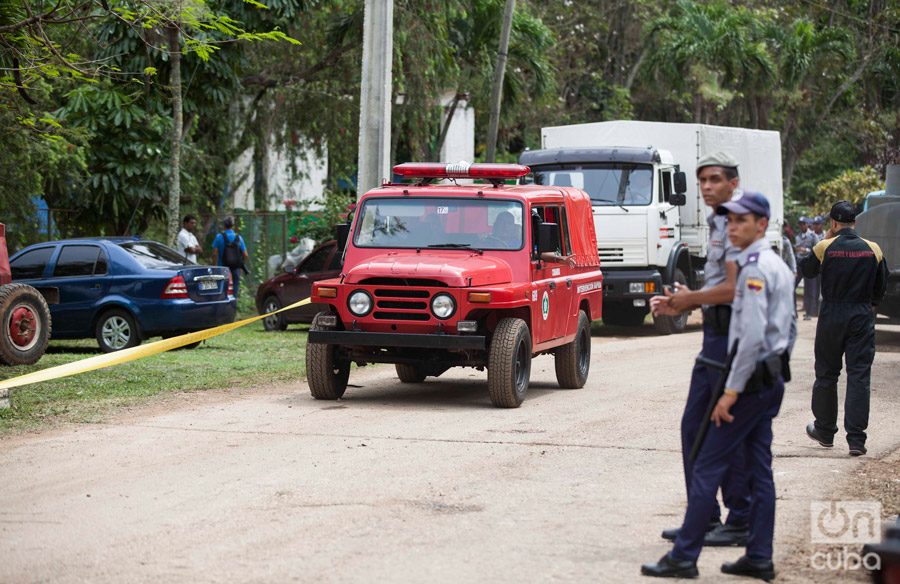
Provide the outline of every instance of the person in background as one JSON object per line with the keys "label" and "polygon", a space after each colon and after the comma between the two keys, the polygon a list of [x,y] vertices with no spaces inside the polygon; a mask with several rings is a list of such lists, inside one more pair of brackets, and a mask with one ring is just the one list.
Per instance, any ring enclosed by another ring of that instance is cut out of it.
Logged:
{"label": "person in background", "polygon": [[225,230],[217,235],[212,245],[214,250],[213,263],[217,265],[228,267],[231,271],[233,285],[234,297],[238,298],[240,274],[249,256],[244,242],[241,236],[234,231],[234,218],[230,215],[225,217],[223,224]]}
{"label": "person in background", "polygon": [[177,235],[176,243],[177,251],[184,256],[189,262],[196,263],[196,254],[202,253],[202,249],[194,233],[198,221],[194,215],[188,214],[183,218],[183,227]]}
{"label": "person in background", "polygon": [[818,242],[825,238],[825,232],[823,231],[824,225],[824,220],[822,216],[816,215],[813,220],[813,232],[816,236]]}
{"label": "person in background", "polygon": [[[809,256],[810,252],[818,240],[813,231],[809,229],[809,221],[805,216],[801,216],[798,221],[799,232],[795,237],[795,250],[798,263]],[[805,313],[804,320],[811,320],[811,288],[815,286],[815,283],[810,283],[808,278],[804,278],[804,284],[803,305],[802,309]],[[795,279],[795,284],[799,284],[800,279],[804,277],[798,269],[798,273]]]}

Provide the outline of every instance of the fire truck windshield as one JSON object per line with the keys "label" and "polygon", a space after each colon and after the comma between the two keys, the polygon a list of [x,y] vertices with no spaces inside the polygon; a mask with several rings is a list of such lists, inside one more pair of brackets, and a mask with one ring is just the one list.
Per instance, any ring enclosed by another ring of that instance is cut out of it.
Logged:
{"label": "fire truck windshield", "polygon": [[359,247],[394,248],[469,248],[485,250],[507,250],[522,249],[524,240],[523,217],[523,205],[520,201],[491,199],[420,197],[373,197],[366,200],[357,214],[354,244]]}

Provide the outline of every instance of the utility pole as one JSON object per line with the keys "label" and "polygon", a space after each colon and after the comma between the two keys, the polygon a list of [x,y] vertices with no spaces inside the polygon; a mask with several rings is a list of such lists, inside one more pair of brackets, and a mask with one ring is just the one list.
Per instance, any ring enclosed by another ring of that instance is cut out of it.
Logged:
{"label": "utility pole", "polygon": [[382,179],[390,176],[391,104],[392,29],[393,25],[393,0],[365,0],[365,8],[360,105],[360,124],[357,197],[382,184]]}
{"label": "utility pole", "polygon": [[492,163],[495,159],[495,155],[501,105],[502,89],[508,52],[509,40],[515,6],[515,0],[506,0],[505,10],[501,27],[500,42],[494,74],[490,99],[490,112],[489,125],[486,148],[485,162]]}

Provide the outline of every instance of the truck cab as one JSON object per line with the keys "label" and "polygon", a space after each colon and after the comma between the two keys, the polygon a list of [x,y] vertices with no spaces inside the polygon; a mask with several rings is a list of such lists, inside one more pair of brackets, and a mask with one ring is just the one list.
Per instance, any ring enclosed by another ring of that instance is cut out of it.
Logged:
{"label": "truck cab", "polygon": [[[590,322],[601,317],[603,276],[600,270],[590,200],[584,192],[573,187],[518,186],[504,184],[528,173],[528,168],[520,165],[407,163],[394,168],[394,173],[414,182],[410,184],[386,184],[363,195],[345,236],[343,269],[340,277],[314,284],[311,301],[329,306],[315,318],[308,337],[307,374],[312,395],[318,399],[337,399],[345,393],[351,363],[393,363],[401,382],[420,382],[456,366],[487,369],[490,400],[497,407],[519,407],[528,389],[531,358],[545,353],[555,357],[557,380],[565,388],[583,387],[590,366]],[[459,179],[488,181],[484,184],[456,184]],[[452,184],[432,184],[438,179],[454,179]]]}

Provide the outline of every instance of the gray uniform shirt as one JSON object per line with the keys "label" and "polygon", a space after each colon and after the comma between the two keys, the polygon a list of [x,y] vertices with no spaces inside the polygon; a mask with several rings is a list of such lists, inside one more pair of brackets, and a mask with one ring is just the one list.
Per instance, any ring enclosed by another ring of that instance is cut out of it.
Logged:
{"label": "gray uniform shirt", "polygon": [[[807,231],[798,233],[795,237],[795,250],[798,259],[802,259],[808,256],[812,249],[818,241],[816,234],[812,230],[808,229]],[[806,251],[801,252],[798,248],[802,248],[800,247],[806,248]]]}
{"label": "gray uniform shirt", "polygon": [[726,384],[727,388],[742,392],[754,371],[758,361],[792,350],[796,335],[796,322],[793,293],[794,276],[784,262],[763,238],[753,243],[741,252],[737,260],[739,271],[729,330],[729,353],[737,339],[741,340]]}
{"label": "gray uniform shirt", "polygon": [[707,250],[707,255],[704,267],[705,279],[704,289],[711,288],[726,280],[726,272],[725,265],[727,261],[735,261],[740,254],[740,249],[732,245],[727,235],[727,217],[712,213],[706,218],[710,229],[709,244]]}

